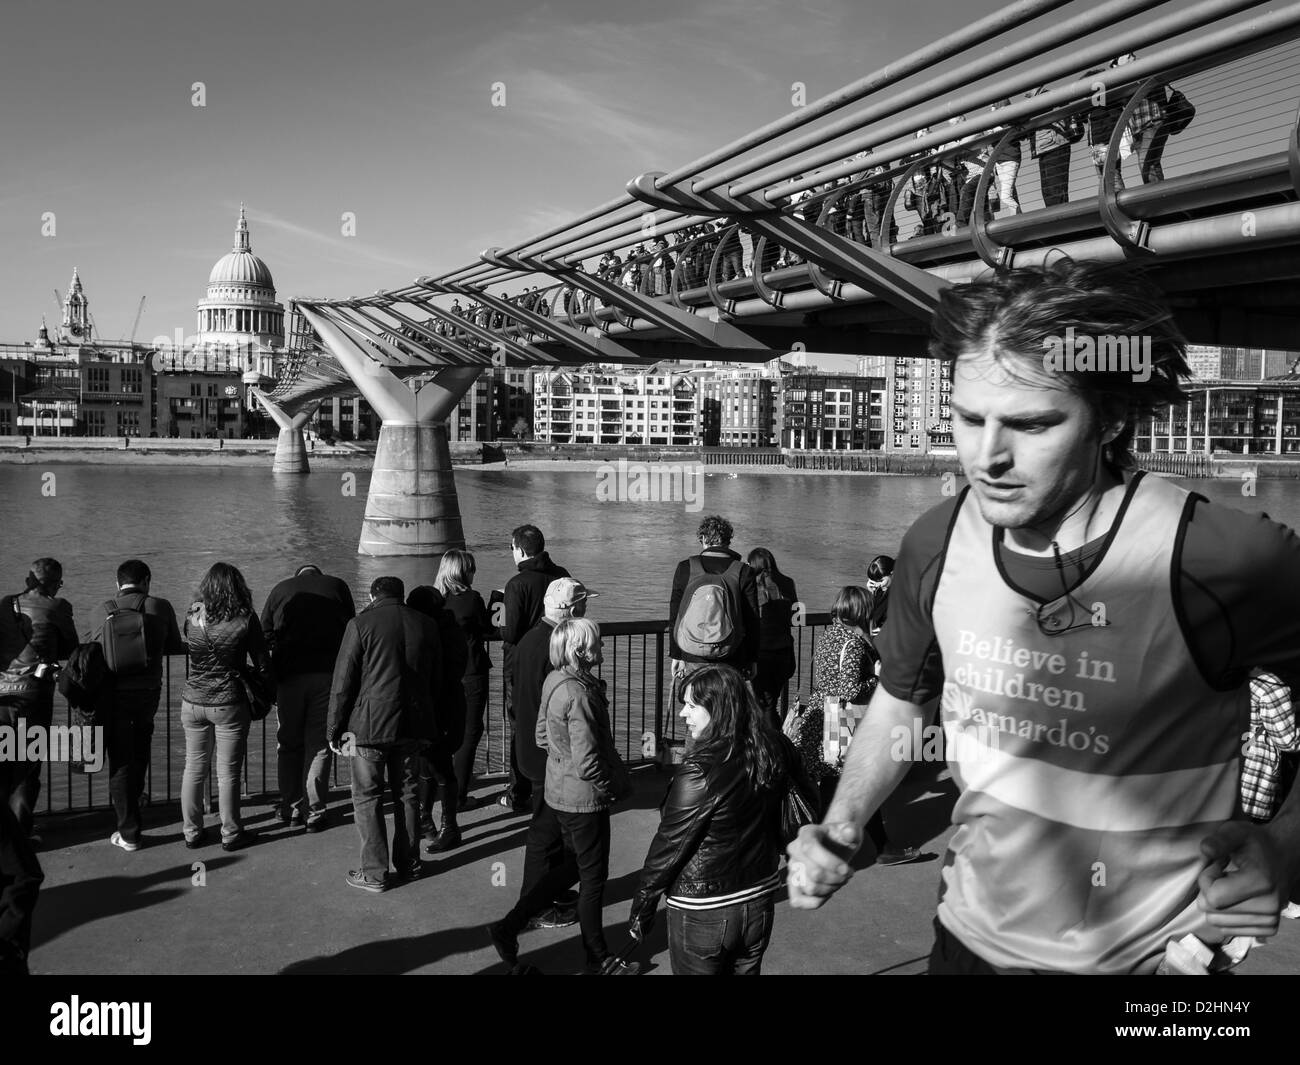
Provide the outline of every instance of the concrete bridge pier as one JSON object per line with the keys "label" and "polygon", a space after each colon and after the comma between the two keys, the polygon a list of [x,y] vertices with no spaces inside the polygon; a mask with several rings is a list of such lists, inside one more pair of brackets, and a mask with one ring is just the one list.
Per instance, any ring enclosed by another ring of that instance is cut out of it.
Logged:
{"label": "concrete bridge pier", "polygon": [[370,556],[437,556],[450,549],[466,546],[448,443],[446,420],[482,371],[481,367],[452,366],[442,369],[416,393],[377,359],[380,351],[363,349],[361,342],[333,320],[300,303],[299,308],[382,421],[358,552]]}
{"label": "concrete bridge pier", "polygon": [[291,414],[281,405],[271,400],[259,389],[253,389],[253,394],[280,429],[273,465],[273,473],[307,474],[310,470],[304,436],[304,427],[320,405],[318,401],[310,403],[299,411]]}

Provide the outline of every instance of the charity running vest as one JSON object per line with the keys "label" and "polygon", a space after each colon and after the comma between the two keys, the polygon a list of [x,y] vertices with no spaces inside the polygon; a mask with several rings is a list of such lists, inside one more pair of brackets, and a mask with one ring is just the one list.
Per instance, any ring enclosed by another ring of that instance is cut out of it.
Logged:
{"label": "charity running vest", "polygon": [[1237,812],[1242,735],[1249,730],[1249,687],[1219,692],[1206,683],[1190,653],[1175,614],[1173,557],[1190,494],[1159,478],[1136,474],[1094,570],[1069,595],[1042,606],[1009,586],[995,556],[995,535],[968,490],[958,506],[931,612],[946,674],[941,704],[950,767],[961,794],[952,814],[955,827],[942,875],[938,916],[946,929],[995,967],[1102,973],[1153,972],[1169,939],[1206,929],[1196,905],[1201,839]]}

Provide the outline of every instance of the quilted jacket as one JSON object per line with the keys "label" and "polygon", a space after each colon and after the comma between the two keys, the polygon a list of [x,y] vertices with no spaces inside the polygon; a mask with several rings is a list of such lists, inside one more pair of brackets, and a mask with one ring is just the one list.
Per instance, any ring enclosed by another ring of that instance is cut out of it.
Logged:
{"label": "quilted jacket", "polygon": [[182,696],[183,700],[202,706],[226,706],[245,702],[243,687],[233,677],[249,660],[268,688],[273,690],[270,658],[262,628],[255,613],[215,622],[208,621],[202,602],[192,605],[187,615],[184,628],[190,656],[190,671]]}

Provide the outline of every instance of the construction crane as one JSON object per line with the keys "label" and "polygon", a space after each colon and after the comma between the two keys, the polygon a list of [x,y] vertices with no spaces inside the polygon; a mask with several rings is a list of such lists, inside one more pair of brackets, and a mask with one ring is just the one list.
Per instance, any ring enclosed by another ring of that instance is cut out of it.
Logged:
{"label": "construction crane", "polygon": [[137,333],[146,299],[146,296],[142,295],[128,340],[128,345],[133,344]]}

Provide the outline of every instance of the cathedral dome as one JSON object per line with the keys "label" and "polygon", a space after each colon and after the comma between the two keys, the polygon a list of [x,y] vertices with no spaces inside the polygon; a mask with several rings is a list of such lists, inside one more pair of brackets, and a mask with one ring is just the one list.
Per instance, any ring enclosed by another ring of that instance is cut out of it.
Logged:
{"label": "cathedral dome", "polygon": [[251,252],[248,228],[243,206],[241,205],[235,244],[231,252],[223,256],[212,268],[208,282],[209,287],[224,285],[254,285],[274,292],[274,282],[270,271],[265,263]]}

